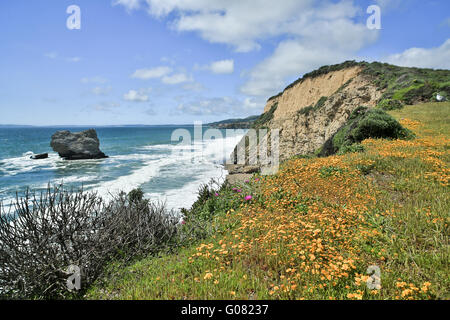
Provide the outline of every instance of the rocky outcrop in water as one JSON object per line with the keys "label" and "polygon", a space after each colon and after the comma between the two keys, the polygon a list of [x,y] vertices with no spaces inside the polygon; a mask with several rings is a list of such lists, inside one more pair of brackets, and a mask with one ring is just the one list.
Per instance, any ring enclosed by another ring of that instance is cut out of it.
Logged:
{"label": "rocky outcrop in water", "polygon": [[52,135],[50,146],[59,154],[59,156],[67,160],[96,159],[106,158],[107,156],[99,149],[100,143],[95,130],[93,128],[85,131],[73,133],[69,131],[59,131]]}
{"label": "rocky outcrop in water", "polygon": [[48,157],[48,153],[44,153],[40,154],[37,154],[30,157],[31,159],[36,160],[47,159]]}

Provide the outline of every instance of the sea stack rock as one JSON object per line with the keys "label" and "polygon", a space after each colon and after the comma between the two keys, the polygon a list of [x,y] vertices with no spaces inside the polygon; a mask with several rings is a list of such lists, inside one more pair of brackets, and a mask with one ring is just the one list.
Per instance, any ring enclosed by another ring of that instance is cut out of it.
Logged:
{"label": "sea stack rock", "polygon": [[95,130],[93,128],[85,131],[73,133],[69,131],[59,131],[52,135],[50,146],[59,154],[59,156],[67,160],[96,159],[107,158],[107,156],[99,149],[100,143]]}
{"label": "sea stack rock", "polygon": [[41,154],[37,154],[30,157],[30,158],[34,160],[47,159],[48,157],[48,153],[45,153]]}

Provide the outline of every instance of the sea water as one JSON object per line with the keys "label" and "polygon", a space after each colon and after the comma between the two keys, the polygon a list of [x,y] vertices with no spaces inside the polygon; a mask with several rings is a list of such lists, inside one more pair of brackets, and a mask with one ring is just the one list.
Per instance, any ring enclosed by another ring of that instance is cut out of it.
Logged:
{"label": "sea water", "polygon": [[[194,126],[127,126],[125,127],[95,127],[100,141],[100,149],[110,157],[105,159],[68,161],[62,159],[50,148],[51,135],[59,130],[82,131],[90,128],[75,127],[24,127],[0,128],[0,200],[6,205],[15,199],[16,193],[22,196],[27,189],[39,193],[46,190],[48,186],[63,185],[65,189],[95,191],[107,200],[121,191],[127,192],[139,187],[144,191],[146,197],[151,200],[165,202],[169,209],[189,208],[196,201],[198,188],[212,179],[223,181],[227,173],[222,165],[241,138],[243,133],[221,130],[223,137],[197,141],[191,145],[180,145],[180,141],[172,141],[172,133],[177,129],[187,129],[194,138]],[[49,159],[35,160],[29,158],[32,154],[49,153]]]}

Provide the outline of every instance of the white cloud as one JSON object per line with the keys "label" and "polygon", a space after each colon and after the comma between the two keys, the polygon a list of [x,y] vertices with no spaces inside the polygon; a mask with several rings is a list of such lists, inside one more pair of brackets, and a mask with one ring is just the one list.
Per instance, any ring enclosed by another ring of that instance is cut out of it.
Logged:
{"label": "white cloud", "polygon": [[412,48],[408,49],[401,53],[391,55],[386,58],[385,61],[396,65],[412,67],[434,68],[441,69],[450,69],[450,37],[442,45],[438,47],[430,48]]}
{"label": "white cloud", "polygon": [[307,11],[303,17],[293,25],[292,33],[296,32],[296,37],[280,42],[272,55],[261,62],[247,74],[248,80],[241,88],[242,93],[254,96],[268,96],[273,95],[284,87],[287,79],[292,80],[323,65],[343,62],[354,56],[358,50],[375,41],[379,35],[377,31],[367,29],[365,25],[353,22],[352,18],[358,14],[358,8],[347,1],[338,3]]}
{"label": "white cloud", "polygon": [[120,5],[124,6],[128,12],[131,12],[133,10],[135,10],[140,8],[140,0],[114,0],[112,4],[114,5],[112,6]]}
{"label": "white cloud", "polygon": [[263,109],[261,108],[265,106],[265,101],[264,101],[260,99],[259,102],[257,99],[248,97],[244,99],[243,104],[243,108],[248,110],[255,109]]}
{"label": "white cloud", "polygon": [[135,90],[131,90],[123,96],[125,100],[135,102],[145,102],[149,100],[149,99],[148,95],[147,95],[141,91],[139,92]]}
{"label": "white cloud", "polygon": [[211,63],[211,65],[207,67],[210,71],[216,74],[230,74],[234,72],[234,60],[229,59],[231,60],[222,60]]}
{"label": "white cloud", "polygon": [[178,73],[170,76],[165,76],[162,78],[162,82],[166,84],[170,84],[171,85],[183,83],[192,81],[192,78],[188,77],[186,74],[182,73]]}
{"label": "white cloud", "polygon": [[170,67],[162,66],[158,67],[157,67],[149,69],[139,69],[134,72],[130,77],[145,80],[153,78],[160,78],[169,74],[172,70]]}
{"label": "white cloud", "polygon": [[146,0],[149,8],[149,13],[156,17],[164,17],[173,12],[178,16],[171,24],[177,31],[189,31],[198,32],[202,38],[211,42],[229,44],[235,47],[241,53],[260,48],[259,40],[284,33],[287,26],[297,19],[304,10],[312,5],[314,1],[310,0],[283,0],[282,4],[276,4],[271,0],[254,0],[250,1],[234,0]]}
{"label": "white cloud", "polygon": [[180,98],[183,102],[179,104],[176,110],[176,114],[187,114],[201,116],[216,115],[224,115],[240,117],[245,117],[251,114],[259,114],[263,109],[265,102],[262,100],[258,101],[252,98],[239,99],[226,96],[224,97],[215,97],[211,98],[207,97],[201,97],[187,102],[185,97]]}
{"label": "white cloud", "polygon": [[[366,16],[365,8],[360,7],[351,0],[334,1],[330,0],[315,1],[311,0],[284,0],[278,6],[271,0],[255,0],[251,1],[233,0],[146,0],[149,13],[156,18],[168,17],[170,26],[178,31],[196,32],[204,39],[212,43],[220,43],[232,46],[239,52],[246,52],[260,48],[262,41],[275,38],[278,42],[272,56],[268,57],[251,70],[246,72],[248,79],[241,89],[243,93],[254,96],[269,96],[280,90],[290,80],[325,64],[338,63],[353,57],[365,46],[374,42],[379,34],[379,30],[369,30],[365,24],[365,19],[355,19]],[[222,62],[198,68],[218,73],[230,73],[234,71],[234,62]],[[384,7],[387,1],[379,0]]]}

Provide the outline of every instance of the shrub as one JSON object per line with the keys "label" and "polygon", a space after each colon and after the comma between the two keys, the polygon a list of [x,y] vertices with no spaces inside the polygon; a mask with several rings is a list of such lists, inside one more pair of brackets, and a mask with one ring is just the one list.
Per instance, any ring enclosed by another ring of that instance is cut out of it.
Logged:
{"label": "shrub", "polygon": [[300,115],[308,115],[312,110],[313,112],[314,108],[311,104],[310,106],[305,107],[298,110],[297,113]]}
{"label": "shrub", "polygon": [[251,127],[255,129],[263,128],[270,120],[272,120],[274,113],[276,110],[278,106],[278,103],[274,103],[271,107],[270,110],[264,113],[254,121]]}
{"label": "shrub", "polygon": [[256,189],[256,184],[251,182],[260,181],[257,177],[255,181],[252,180],[239,185],[231,185],[226,182],[222,184],[215,180],[209,181],[211,182],[200,187],[197,201],[188,209],[181,209],[186,222],[184,228],[189,228],[190,239],[194,241],[207,237],[218,231],[214,222],[218,217],[226,215],[230,210],[238,210],[240,206],[247,202],[246,197],[252,196],[251,201],[259,201],[261,200]]}
{"label": "shrub", "polygon": [[402,126],[398,121],[381,109],[378,108],[370,109],[360,106],[351,113],[345,125],[340,128],[332,137],[325,142],[320,151],[319,156],[326,156],[338,153],[344,153],[350,151],[362,151],[360,147],[356,145],[365,139],[370,138],[408,139],[413,137],[412,132]]}
{"label": "shrub", "polygon": [[129,191],[128,198],[130,203],[138,203],[143,201],[144,195],[144,194],[141,188],[136,188],[138,189],[133,189],[130,193]]}
{"label": "shrub", "polygon": [[430,82],[429,83],[428,81],[423,84],[419,86],[415,87],[414,86],[409,90],[404,93],[402,99],[406,104],[414,104],[420,102],[425,102],[430,101],[433,97],[434,92],[439,89],[439,87],[436,83]]}
{"label": "shrub", "polygon": [[302,108],[296,112],[300,115],[308,115],[310,112],[315,111],[319,109],[324,105],[328,98],[326,96],[322,96],[317,102],[314,106],[312,105]]}
{"label": "shrub", "polygon": [[[104,272],[106,264],[113,260],[127,262],[135,258],[158,252],[177,243],[178,229],[176,217],[159,204],[152,204],[137,197],[139,191],[133,192],[128,196],[124,193],[119,194],[116,198],[107,203],[95,193],[77,192],[69,192],[60,188],[50,189],[39,196],[27,192],[23,198],[17,197],[13,210],[6,211],[4,207],[0,205],[0,297],[4,298],[49,299],[81,296],[88,286]],[[67,288],[68,267],[74,265],[81,269],[81,291],[69,292]]]}
{"label": "shrub", "polygon": [[374,62],[373,63],[361,62],[360,65],[364,67],[363,73],[369,76],[375,85],[380,89],[384,89],[383,99],[392,99],[399,100],[405,103],[410,104],[417,102],[428,102],[435,87],[435,91],[446,91],[444,87],[450,82],[450,70],[438,70],[419,68],[400,67],[384,63]]}
{"label": "shrub", "polygon": [[326,96],[322,96],[317,102],[315,106],[314,107],[315,110],[317,110],[323,106],[327,100],[328,98]]}
{"label": "shrub", "polygon": [[403,104],[401,101],[393,99],[384,99],[380,101],[377,106],[378,107],[386,111],[401,109],[402,109],[404,105]]}
{"label": "shrub", "polygon": [[394,139],[401,138],[403,139],[408,137],[412,134],[407,128],[402,127],[400,123],[387,113],[379,109],[371,109],[366,112],[359,121],[355,122],[347,137],[351,142],[360,142],[365,139],[370,138],[390,138]]}

